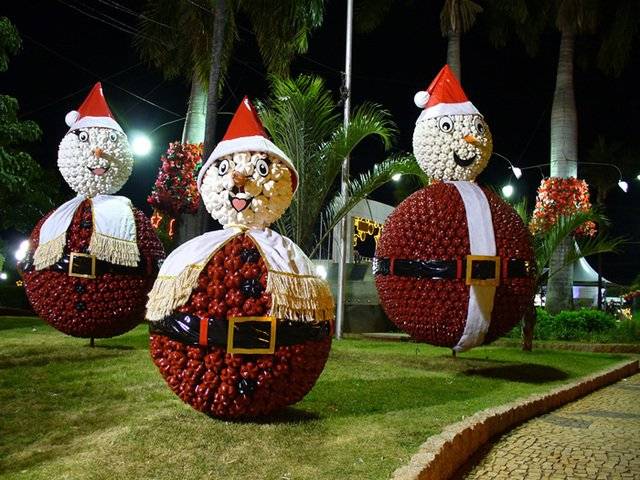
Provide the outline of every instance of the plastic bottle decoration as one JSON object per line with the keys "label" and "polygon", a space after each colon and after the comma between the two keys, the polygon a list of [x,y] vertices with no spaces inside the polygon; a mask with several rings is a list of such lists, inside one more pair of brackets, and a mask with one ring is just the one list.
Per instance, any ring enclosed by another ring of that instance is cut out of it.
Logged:
{"label": "plastic bottle decoration", "polygon": [[269,140],[250,101],[244,97],[223,139],[214,150],[200,171],[197,182],[204,204],[211,215],[223,225],[223,230],[209,232],[187,242],[171,253],[163,265],[149,297],[147,315],[151,323],[151,354],[154,362],[172,390],[195,409],[216,417],[231,418],[261,416],[301,400],[313,386],[324,367],[331,345],[331,325],[334,318],[334,303],[327,283],[315,275],[312,263],[294,242],[265,227],[280,217],[289,205],[297,185],[298,175],[290,159]]}
{"label": "plastic bottle decoration", "polygon": [[66,182],[78,195],[41,219],[30,236],[30,246],[27,256],[20,264],[28,297],[36,313],[56,329],[73,336],[98,338],[119,335],[133,328],[144,319],[145,298],[152,285],[164,252],[147,218],[126,197],[110,195],[119,190],[131,174],[133,161],[127,138],[119,124],[115,121],[103,95],[101,84],[97,83],[78,110],[67,113],[66,122],[70,129],[61,141],[58,156],[58,166]]}
{"label": "plastic bottle decoration", "polygon": [[423,110],[417,121],[413,138],[414,154],[422,169],[434,180],[432,184],[412,195],[399,205],[387,220],[377,247],[374,268],[376,284],[384,310],[395,324],[418,341],[449,347],[458,352],[489,342],[509,331],[521,318],[534,293],[533,267],[534,256],[528,231],[515,211],[492,191],[478,187],[473,179],[485,168],[492,151],[492,137],[484,118],[467,98],[451,70],[445,65],[425,92],[418,92],[414,100]]}

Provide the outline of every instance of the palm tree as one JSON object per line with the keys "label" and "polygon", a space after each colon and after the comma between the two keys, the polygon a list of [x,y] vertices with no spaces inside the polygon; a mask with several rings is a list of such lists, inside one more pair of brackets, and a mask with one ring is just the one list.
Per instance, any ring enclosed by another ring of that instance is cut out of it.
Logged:
{"label": "palm tree", "polygon": [[429,178],[418,164],[412,154],[396,154],[373,167],[370,171],[364,173],[355,178],[348,181],[346,197],[339,191],[325,208],[322,217],[322,231],[325,233],[317,238],[309,256],[313,257],[325,239],[338,223],[361,201],[367,198],[373,192],[385,184],[391,181],[396,174],[412,176],[416,179],[413,190],[426,186],[429,182]]}
{"label": "palm tree", "polygon": [[456,75],[459,80],[461,80],[461,70],[460,47],[461,35],[471,29],[475,22],[477,15],[483,11],[483,8],[477,3],[471,0],[445,0],[440,15],[440,24],[442,35],[446,37],[448,41],[447,54],[447,63]]}
{"label": "palm tree", "polygon": [[[599,6],[608,11],[608,25],[601,25],[606,34],[600,48],[599,61],[601,68],[619,73],[625,61],[629,56],[632,45],[631,39],[638,31],[636,20],[640,10],[638,3],[630,0],[622,0],[613,4],[609,3],[600,5],[597,0],[561,0],[557,5],[555,16],[555,24],[560,33],[560,42],[558,63],[551,118],[551,149],[550,154],[551,176],[562,177],[577,177],[578,153],[578,125],[573,78],[576,35],[593,32],[597,25]],[[557,250],[550,263],[551,273],[547,290],[547,310],[553,313],[572,307],[573,270],[562,266],[566,264],[564,257],[570,253],[573,241],[568,237]]]}
{"label": "palm tree", "polygon": [[[318,220],[340,173],[343,159],[352,152],[364,140],[376,135],[388,149],[395,130],[388,112],[373,104],[364,104],[354,109],[349,126],[345,129],[337,104],[321,78],[303,75],[293,79],[271,78],[271,94],[267,102],[258,102],[257,106],[264,125],[274,141],[292,160],[299,173],[299,187],[291,205],[274,226],[283,234],[288,236],[307,253],[312,252],[317,242],[315,231],[318,226]],[[387,178],[401,168],[387,163],[383,169]],[[380,178],[382,169],[373,173]],[[355,185],[351,187],[355,194]]]}
{"label": "palm tree", "polygon": [[[603,225],[607,223],[607,218],[592,210],[591,212],[577,212],[571,215],[558,217],[557,221],[545,232],[534,235],[532,239],[536,263],[535,279],[536,291],[540,291],[541,286],[559,272],[550,270],[550,264],[559,248],[569,241],[570,247],[563,259],[562,268],[570,269],[581,258],[603,253],[615,251],[622,243],[622,238],[608,238],[601,229],[596,236],[591,238],[581,239],[576,243],[573,233],[583,224],[590,221]],[[536,310],[533,301],[525,313],[522,324],[523,350],[531,352],[536,318]],[[521,202],[513,206],[527,226],[531,220],[531,214],[527,212],[526,202]]]}
{"label": "palm tree", "polygon": [[[310,33],[321,25],[324,12],[324,0],[281,0],[277,2],[266,0],[193,0],[187,1],[161,0],[148,0],[142,16],[140,35],[135,42],[143,59],[161,70],[167,79],[182,77],[191,82],[192,87],[182,141],[204,142],[204,158],[208,157],[217,140],[215,135],[218,111],[218,100],[223,78],[232,55],[234,42],[238,37],[237,15],[243,14],[249,19],[259,49],[268,71],[282,75],[288,74],[290,64],[296,54],[307,52]],[[182,230],[181,241],[205,231],[208,217],[202,207],[196,216],[199,221],[185,222],[188,231]]]}

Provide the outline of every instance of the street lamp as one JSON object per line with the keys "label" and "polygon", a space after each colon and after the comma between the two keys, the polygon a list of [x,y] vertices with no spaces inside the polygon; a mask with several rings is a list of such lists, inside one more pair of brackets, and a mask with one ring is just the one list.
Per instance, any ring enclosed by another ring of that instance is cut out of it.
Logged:
{"label": "street lamp", "polygon": [[520,179],[522,176],[522,169],[517,167],[513,165],[511,161],[505,156],[496,152],[493,152],[493,154],[503,159],[509,164],[510,168],[516,179]]}
{"label": "street lamp", "polygon": [[315,268],[317,275],[321,277],[322,279],[326,280],[327,276],[327,270],[325,266],[323,265],[317,265]]}
{"label": "street lamp", "polygon": [[137,156],[145,156],[149,154],[152,148],[152,144],[150,138],[146,135],[142,133],[136,133],[132,135],[131,141],[131,145],[133,153]]}
{"label": "street lamp", "polygon": [[17,261],[21,261],[26,257],[30,244],[29,245],[29,240],[23,240],[20,244],[18,249],[14,253],[15,258]]}
{"label": "street lamp", "polygon": [[6,272],[0,272],[0,280],[7,280],[8,276]]}
{"label": "street lamp", "polygon": [[401,173],[397,173],[391,176],[392,180],[396,182],[400,181],[402,174]]}
{"label": "street lamp", "polygon": [[513,194],[514,193],[514,189],[512,185],[508,184],[502,187],[502,193],[505,198],[510,198]]}
{"label": "street lamp", "polygon": [[[579,165],[586,165],[607,166],[616,169],[619,175],[619,179],[617,183],[618,186],[625,194],[628,190],[628,183],[623,180],[622,173],[619,167],[614,164],[609,163],[597,162],[579,162]],[[529,166],[520,168],[513,166],[511,162],[507,158],[500,154],[493,153],[502,158],[508,162],[513,173],[518,180],[522,175],[522,171],[525,170],[544,167],[545,166],[550,166],[550,163],[546,163]],[[638,175],[636,179],[640,180],[640,175]],[[503,192],[504,194],[504,187]]]}

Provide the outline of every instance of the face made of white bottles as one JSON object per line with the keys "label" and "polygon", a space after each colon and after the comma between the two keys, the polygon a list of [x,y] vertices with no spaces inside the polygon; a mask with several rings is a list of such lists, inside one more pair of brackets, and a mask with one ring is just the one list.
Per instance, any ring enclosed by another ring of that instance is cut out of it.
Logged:
{"label": "face made of white bottles", "polygon": [[201,195],[208,212],[224,226],[239,225],[251,228],[264,228],[280,218],[290,204],[293,197],[291,171],[279,157],[261,152],[239,152],[217,159],[205,173],[200,189]]}
{"label": "face made of white bottles", "polygon": [[76,192],[87,197],[93,197],[99,194],[111,194],[117,192],[126,182],[132,171],[134,161],[126,135],[119,131],[113,129],[101,127],[87,127],[70,131],[63,138],[59,146],[58,159],[58,167],[67,184]]}
{"label": "face made of white bottles", "polygon": [[492,138],[489,128],[481,115],[473,114],[457,114],[422,119],[417,122],[414,130],[413,141],[414,154],[420,166],[431,179],[442,180],[459,180],[472,181],[485,169],[492,152]]}

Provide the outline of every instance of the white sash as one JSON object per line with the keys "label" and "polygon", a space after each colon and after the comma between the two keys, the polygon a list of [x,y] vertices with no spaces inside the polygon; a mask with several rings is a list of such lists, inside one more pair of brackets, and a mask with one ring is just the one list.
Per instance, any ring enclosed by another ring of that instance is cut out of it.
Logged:
{"label": "white sash", "polygon": [[[464,203],[467,222],[471,255],[496,256],[496,251],[495,239],[491,213],[487,199],[483,191],[474,183],[466,181],[450,181],[456,187]],[[471,285],[466,322],[464,332],[458,343],[452,350],[461,352],[482,344],[490,324],[496,288],[495,286]]]}

